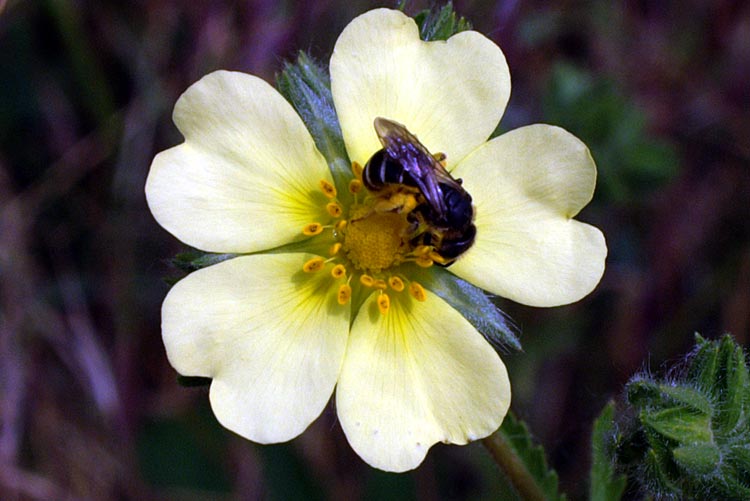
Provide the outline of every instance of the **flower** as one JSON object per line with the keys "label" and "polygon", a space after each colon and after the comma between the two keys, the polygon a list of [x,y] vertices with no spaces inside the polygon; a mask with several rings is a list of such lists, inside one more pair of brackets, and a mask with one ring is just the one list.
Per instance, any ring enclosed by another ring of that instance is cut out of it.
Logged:
{"label": "flower", "polygon": [[331,172],[301,119],[285,99],[261,79],[242,73],[218,71],[193,84],[177,101],[173,119],[186,141],[155,156],[145,187],[149,206],[158,223],[183,242],[204,251],[240,255],[194,272],[170,289],[162,308],[162,331],[169,361],[181,375],[211,377],[210,402],[217,419],[227,428],[257,443],[277,443],[295,438],[321,413],[334,391],[339,420],[350,445],[368,464],[391,472],[416,468],[436,441],[461,444],[489,435],[499,427],[510,405],[508,374],[499,356],[471,323],[446,302],[413,278],[440,256],[437,249],[413,243],[412,206],[381,207],[392,199],[363,189],[359,169],[381,146],[372,124],[381,116],[404,125],[431,152],[443,152],[446,170],[462,180],[475,205],[476,242],[446,270],[491,292],[528,305],[551,306],[574,302],[592,291],[603,273],[606,247],[600,230],[572,219],[592,197],[597,171],[585,145],[562,129],[534,124],[487,141],[500,119],[510,94],[510,77],[502,51],[491,41],[473,30],[456,34],[446,42],[421,42],[415,22],[397,10],[377,9],[355,18],[339,36],[330,64],[332,95],[348,154],[355,167],[347,193],[337,192]]}

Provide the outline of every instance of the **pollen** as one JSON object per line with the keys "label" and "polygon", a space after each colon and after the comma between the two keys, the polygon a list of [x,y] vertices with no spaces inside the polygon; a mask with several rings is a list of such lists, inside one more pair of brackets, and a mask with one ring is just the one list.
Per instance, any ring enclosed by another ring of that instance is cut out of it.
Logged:
{"label": "pollen", "polygon": [[427,298],[425,289],[417,282],[411,282],[409,285],[409,294],[417,300],[417,301],[424,302]]}
{"label": "pollen", "polygon": [[303,234],[307,236],[313,236],[322,233],[324,226],[319,223],[310,223],[305,225],[303,229]]}
{"label": "pollen", "polygon": [[313,273],[319,271],[323,268],[325,264],[325,260],[321,257],[315,257],[304,263],[303,267],[303,271],[307,273]]}
{"label": "pollen", "polygon": [[362,183],[363,182],[358,179],[352,179],[349,184],[349,190],[352,194],[356,194],[360,192],[361,192],[362,188]]}
{"label": "pollen", "polygon": [[385,293],[378,294],[377,302],[378,308],[381,314],[386,315],[390,308],[390,300],[389,296]]}
{"label": "pollen", "polygon": [[337,190],[333,184],[326,180],[320,180],[319,184],[321,189],[326,197],[330,199],[335,198],[337,194]]}
{"label": "pollen", "polygon": [[344,241],[344,247],[348,257],[352,262],[355,268],[375,273],[401,263],[408,246],[403,238],[408,232],[408,222],[403,214],[388,212],[381,213],[366,206],[359,206],[354,208],[351,220],[347,226]]}
{"label": "pollen", "polygon": [[373,287],[375,280],[371,276],[366,274],[362,274],[359,279],[361,284],[367,287]]}

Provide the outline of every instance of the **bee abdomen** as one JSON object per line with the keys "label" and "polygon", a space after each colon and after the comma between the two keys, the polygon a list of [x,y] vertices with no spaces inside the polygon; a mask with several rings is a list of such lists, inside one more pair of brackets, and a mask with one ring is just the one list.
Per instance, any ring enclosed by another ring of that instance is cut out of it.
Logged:
{"label": "bee abdomen", "polygon": [[417,183],[410,173],[398,162],[394,160],[386,153],[383,148],[374,154],[367,163],[364,168],[362,176],[363,183],[368,190],[373,191],[378,191],[389,185],[399,184],[411,187],[417,187]]}

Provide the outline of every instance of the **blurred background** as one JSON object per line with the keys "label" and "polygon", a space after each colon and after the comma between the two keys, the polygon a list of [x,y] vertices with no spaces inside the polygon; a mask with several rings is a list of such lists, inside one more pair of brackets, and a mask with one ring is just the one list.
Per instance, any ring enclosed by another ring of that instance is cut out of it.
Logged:
{"label": "blurred background", "polygon": [[[325,63],[339,31],[359,12],[393,3],[364,1],[220,1],[0,0],[0,499],[513,499],[481,443],[460,447],[435,446],[418,471],[394,476],[370,469],[349,449],[331,406],[301,437],[282,445],[259,447],[221,428],[211,414],[205,388],[182,388],[166,359],[160,336],[160,304],[169,287],[163,277],[177,276],[168,259],[185,248],[152,220],[142,190],[153,154],[182,141],[170,116],[178,95],[207,72],[221,68],[246,71],[270,80],[301,48]],[[566,491],[575,499],[585,494],[591,422],[609,399],[621,397],[624,384],[637,371],[662,372],[691,349],[694,331],[712,339],[728,331],[747,347],[750,336],[750,3],[741,1],[455,1],[456,10],[504,49],[514,86],[503,130],[541,121],[566,127],[590,146],[600,171],[595,199],[578,217],[603,229],[610,247],[607,270],[597,291],[573,306],[541,310],[508,303],[502,305],[521,327],[525,353],[504,355],[515,391],[512,408],[545,447]],[[415,1],[406,8],[412,15],[429,4]]]}

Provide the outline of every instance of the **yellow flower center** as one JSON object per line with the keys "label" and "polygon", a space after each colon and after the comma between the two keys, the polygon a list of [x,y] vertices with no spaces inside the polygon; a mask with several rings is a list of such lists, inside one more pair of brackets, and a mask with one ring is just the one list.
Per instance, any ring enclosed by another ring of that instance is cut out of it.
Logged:
{"label": "yellow flower center", "polygon": [[398,294],[404,292],[421,303],[427,299],[426,290],[418,283],[410,280],[399,271],[399,265],[410,261],[424,267],[430,266],[434,263],[432,247],[411,244],[416,229],[407,217],[416,205],[413,194],[407,189],[395,189],[382,193],[362,195],[361,167],[355,164],[353,170],[356,177],[347,186],[355,201],[348,208],[337,199],[337,191],[331,183],[324,180],[320,182],[320,189],[329,201],[325,204],[326,213],[333,219],[329,225],[315,222],[305,225],[301,231],[305,235],[314,238],[330,239],[329,257],[316,256],[305,263],[302,270],[306,273],[316,273],[326,269],[332,280],[340,282],[337,294],[337,302],[342,305],[349,304],[353,294],[353,287],[364,287],[378,291],[377,305],[380,312],[386,314],[390,308],[391,298],[388,292]]}
{"label": "yellow flower center", "polygon": [[366,205],[354,205],[350,211],[350,219],[347,225],[343,243],[343,249],[355,268],[368,273],[376,273],[401,263],[409,246],[405,239],[409,225],[404,215],[390,212],[381,213]]}

